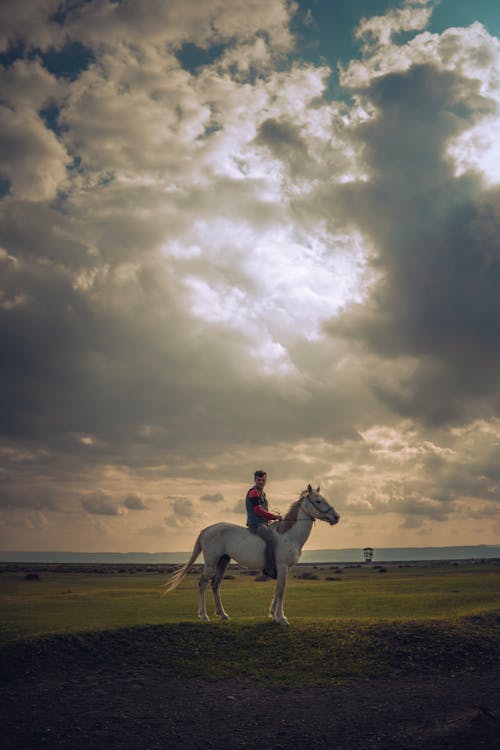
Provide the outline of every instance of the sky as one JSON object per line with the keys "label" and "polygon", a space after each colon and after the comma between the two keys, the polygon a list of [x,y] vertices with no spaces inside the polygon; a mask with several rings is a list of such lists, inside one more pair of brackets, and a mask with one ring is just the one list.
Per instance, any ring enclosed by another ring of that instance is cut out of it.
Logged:
{"label": "sky", "polygon": [[244,499],[256,469],[267,469],[270,508],[284,512],[309,482],[318,486],[342,517],[339,526],[315,525],[308,549],[498,544],[500,523],[500,12],[495,2],[455,0],[203,0],[4,0],[0,5],[0,331],[1,342],[0,489],[0,546],[1,550],[176,551],[190,550],[201,527],[220,521],[245,524]]}

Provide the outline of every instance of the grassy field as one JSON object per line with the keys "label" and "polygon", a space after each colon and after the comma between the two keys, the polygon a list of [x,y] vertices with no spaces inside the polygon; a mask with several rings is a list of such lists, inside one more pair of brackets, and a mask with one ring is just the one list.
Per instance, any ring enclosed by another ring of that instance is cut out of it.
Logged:
{"label": "grassy field", "polygon": [[[327,566],[295,569],[296,576],[306,571],[318,576],[320,580],[301,580],[293,576],[289,579],[284,608],[292,624],[355,620],[366,623],[381,621],[432,621],[457,618],[500,610],[500,564],[472,564],[404,567],[347,567],[331,569]],[[152,624],[195,622],[198,602],[197,575],[189,576],[179,589],[162,597],[165,574],[114,574],[63,573],[56,571],[39,573],[41,580],[25,580],[25,572],[0,574],[0,645],[41,635],[108,630]],[[257,582],[250,576],[233,571],[234,579],[223,581],[223,596],[225,607],[235,623],[248,624],[267,622],[267,612],[274,588],[273,581]],[[210,589],[207,594],[210,616],[214,612]]]}
{"label": "grassy field", "polygon": [[[178,673],[216,679],[240,676],[282,686],[292,685],[299,674],[301,684],[324,684],[331,681],[416,670],[456,672],[500,666],[500,564],[473,564],[402,567],[340,567],[297,568],[296,575],[307,571],[319,580],[290,578],[284,605],[292,627],[279,628],[266,617],[274,583],[255,581],[253,577],[232,570],[233,579],[223,581],[224,603],[233,620],[205,625],[197,622],[197,576],[189,576],[179,589],[162,597],[165,575],[140,572],[134,574],[40,571],[40,580],[25,580],[25,571],[0,573],[0,649],[13,669],[51,668],[54,652],[75,666],[88,661],[127,662],[155,667],[161,664]],[[209,615],[214,612],[209,592]]]}

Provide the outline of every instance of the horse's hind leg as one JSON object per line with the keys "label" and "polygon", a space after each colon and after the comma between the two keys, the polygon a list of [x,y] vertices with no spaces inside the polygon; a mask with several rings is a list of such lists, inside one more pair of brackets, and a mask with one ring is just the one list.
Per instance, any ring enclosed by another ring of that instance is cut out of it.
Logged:
{"label": "horse's hind leg", "polygon": [[230,619],[229,616],[225,611],[222,602],[220,594],[221,583],[230,561],[230,557],[228,555],[224,555],[217,561],[216,572],[212,580],[212,587],[216,610],[217,615],[224,620]]}
{"label": "horse's hind leg", "polygon": [[199,581],[199,596],[200,594],[198,616],[204,622],[209,622],[209,618],[207,613],[205,599],[205,591],[211,579],[215,573],[214,566],[205,563],[201,577]]}

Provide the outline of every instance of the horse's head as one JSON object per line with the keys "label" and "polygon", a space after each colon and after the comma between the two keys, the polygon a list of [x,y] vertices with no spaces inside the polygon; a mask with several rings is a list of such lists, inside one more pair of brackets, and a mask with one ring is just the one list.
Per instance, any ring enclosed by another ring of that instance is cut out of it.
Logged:
{"label": "horse's head", "polygon": [[334,525],[338,523],[340,519],[339,515],[335,510],[320,493],[320,489],[319,485],[315,491],[310,484],[302,494],[303,499],[307,501],[307,512],[314,518],[321,520],[327,521],[330,525]]}

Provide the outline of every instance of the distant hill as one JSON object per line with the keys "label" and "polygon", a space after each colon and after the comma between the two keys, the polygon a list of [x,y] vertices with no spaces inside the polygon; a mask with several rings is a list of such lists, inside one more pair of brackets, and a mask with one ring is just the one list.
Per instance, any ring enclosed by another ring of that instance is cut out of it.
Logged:
{"label": "distant hill", "polygon": [[[113,552],[106,553],[55,551],[0,551],[0,562],[78,563],[101,564],[105,563],[135,565],[154,564],[170,564],[186,562],[191,552],[164,552],[160,553],[132,552],[123,553]],[[374,548],[374,562],[482,559],[500,558],[500,545],[478,545],[475,546],[425,547],[390,548]],[[359,548],[340,549],[305,550],[302,555],[302,562],[318,563],[335,562],[363,562],[363,550]]]}

